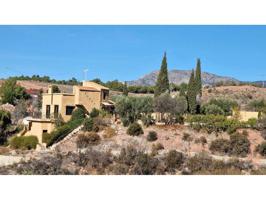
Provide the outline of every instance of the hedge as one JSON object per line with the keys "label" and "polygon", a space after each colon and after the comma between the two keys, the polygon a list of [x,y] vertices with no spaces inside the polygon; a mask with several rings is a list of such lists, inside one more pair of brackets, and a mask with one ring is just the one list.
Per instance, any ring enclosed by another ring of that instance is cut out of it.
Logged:
{"label": "hedge", "polygon": [[12,138],[9,142],[9,143],[11,147],[11,148],[18,149],[27,150],[36,149],[36,147],[38,143],[38,138],[35,136],[19,136],[21,137],[16,136]]}
{"label": "hedge", "polygon": [[233,133],[239,128],[244,128],[248,125],[245,123],[243,123],[235,119],[228,119],[227,117],[220,115],[189,115],[187,118],[187,122],[189,122],[191,127],[195,129],[200,130],[202,129],[207,131],[208,133],[217,132],[223,132],[225,131],[229,133]]}
{"label": "hedge", "polygon": [[71,121],[68,122],[64,125],[58,128],[51,133],[51,138],[47,143],[47,147],[51,146],[56,143],[60,141],[66,137],[66,136],[83,123],[84,119],[79,119]]}

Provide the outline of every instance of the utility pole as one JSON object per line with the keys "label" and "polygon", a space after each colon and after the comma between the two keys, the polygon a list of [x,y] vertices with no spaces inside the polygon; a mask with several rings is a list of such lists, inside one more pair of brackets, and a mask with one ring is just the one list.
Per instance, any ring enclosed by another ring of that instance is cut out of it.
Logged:
{"label": "utility pole", "polygon": [[83,70],[84,74],[84,81],[88,80],[87,79],[87,77],[88,69],[85,69]]}

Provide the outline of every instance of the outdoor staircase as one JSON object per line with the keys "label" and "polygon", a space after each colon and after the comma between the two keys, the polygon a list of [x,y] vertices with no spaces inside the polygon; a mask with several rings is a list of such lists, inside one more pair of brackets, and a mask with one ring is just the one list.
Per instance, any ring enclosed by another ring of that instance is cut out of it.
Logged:
{"label": "outdoor staircase", "polygon": [[47,149],[51,150],[55,150],[59,145],[63,144],[70,139],[83,128],[83,125],[80,126],[75,129],[70,133],[62,140],[57,143],[54,144]]}

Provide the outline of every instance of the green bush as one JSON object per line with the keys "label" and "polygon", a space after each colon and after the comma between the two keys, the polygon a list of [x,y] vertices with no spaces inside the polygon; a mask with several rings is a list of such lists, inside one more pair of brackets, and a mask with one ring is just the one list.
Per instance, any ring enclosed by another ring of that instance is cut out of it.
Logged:
{"label": "green bush", "polygon": [[215,105],[221,108],[226,116],[228,116],[232,115],[232,110],[233,108],[238,106],[237,102],[232,100],[226,99],[211,99],[208,103],[208,104],[213,105]]}
{"label": "green bush", "polygon": [[242,123],[239,121],[235,119],[227,119],[227,117],[220,115],[189,115],[187,118],[187,122],[189,122],[191,127],[194,129],[198,130],[198,131],[202,129],[208,132],[209,133],[216,132],[223,132],[225,131],[229,133],[234,133],[237,129],[246,127],[246,123]]}
{"label": "green bush", "polygon": [[261,156],[266,157],[266,142],[263,142],[256,147],[256,152],[258,152]]}
{"label": "green bush", "polygon": [[210,105],[203,106],[203,112],[208,115],[210,114],[217,115],[223,115],[225,114],[223,110],[218,106],[214,104],[208,104]]}
{"label": "green bush", "polygon": [[51,146],[56,143],[60,141],[64,138],[75,129],[82,124],[82,123],[84,119],[77,119],[79,120],[70,121],[68,122],[64,125],[55,129],[51,134],[51,138],[50,141],[47,142],[47,147]]}
{"label": "green bush", "polygon": [[86,118],[83,123],[83,131],[89,131],[87,132],[93,131],[94,123],[92,118]]}
{"label": "green bush", "polygon": [[260,111],[264,111],[266,107],[266,101],[263,99],[259,99],[261,100],[255,100],[251,101],[248,105],[248,107],[250,110],[259,112]]}
{"label": "green bush", "polygon": [[227,154],[229,154],[231,150],[230,141],[226,139],[217,139],[213,141],[212,141],[209,150],[210,148],[210,151],[218,153]]}
{"label": "green bush", "polygon": [[12,138],[9,142],[9,143],[11,147],[11,148],[18,149],[27,150],[36,149],[36,147],[38,143],[38,138],[35,136],[22,136],[18,137],[16,136]]}
{"label": "green bush", "polygon": [[266,140],[266,130],[262,130],[261,133],[262,138],[265,140]]}
{"label": "green bush", "polygon": [[249,119],[246,123],[248,128],[249,127],[253,129],[258,127],[257,126],[258,120],[256,118],[253,118]]}
{"label": "green bush", "polygon": [[155,131],[151,131],[148,133],[147,140],[147,141],[152,142],[157,140],[158,139],[157,134]]}
{"label": "green bush", "polygon": [[190,134],[186,133],[184,133],[182,139],[184,141],[189,142],[193,141],[193,139]]}
{"label": "green bush", "polygon": [[51,139],[53,135],[49,133],[43,133],[42,136],[42,142],[47,144]]}
{"label": "green bush", "polygon": [[132,124],[131,124],[128,129],[127,132],[128,135],[133,136],[138,136],[144,134],[142,127],[137,123],[136,122]]}
{"label": "green bush", "polygon": [[203,147],[206,143],[207,145],[207,140],[204,136],[200,136],[202,137],[196,139],[195,142],[197,144],[199,144],[200,143]]}
{"label": "green bush", "polygon": [[101,139],[99,135],[98,134],[93,132],[89,132],[89,133],[80,134],[77,139],[77,144],[78,148],[87,148],[89,146],[93,145],[97,145],[99,144]]}
{"label": "green bush", "polygon": [[182,153],[178,152],[175,150],[171,150],[171,152],[170,150],[166,156],[165,161],[165,163],[167,168],[171,171],[171,169],[173,169],[180,168],[184,161],[184,155]]}
{"label": "green bush", "polygon": [[247,156],[248,153],[250,153],[250,142],[247,137],[247,136],[244,135],[239,133],[235,133],[230,136],[230,144],[232,148],[231,153],[230,151],[231,155],[232,155],[244,157]]}
{"label": "green bush", "polygon": [[244,135],[239,133],[235,133],[230,136],[230,140],[222,139],[218,139],[212,142],[210,146],[210,150],[213,152],[217,152],[229,155],[244,157],[250,152],[250,143],[247,137],[247,136]]}
{"label": "green bush", "polygon": [[74,110],[71,117],[71,121],[73,121],[83,119],[86,117],[86,111],[82,108],[78,108]]}
{"label": "green bush", "polygon": [[153,125],[155,122],[155,120],[150,116],[152,115],[143,115],[141,118],[141,120],[146,127]]}
{"label": "green bush", "polygon": [[100,112],[98,109],[94,108],[93,108],[89,115],[90,115],[91,118],[94,118],[99,116]]}
{"label": "green bush", "polygon": [[120,117],[124,126],[128,126],[130,123],[134,123],[144,115],[147,115],[152,113],[153,111],[153,98],[149,97],[139,97],[123,96],[119,96],[114,99],[116,103],[115,110]]}

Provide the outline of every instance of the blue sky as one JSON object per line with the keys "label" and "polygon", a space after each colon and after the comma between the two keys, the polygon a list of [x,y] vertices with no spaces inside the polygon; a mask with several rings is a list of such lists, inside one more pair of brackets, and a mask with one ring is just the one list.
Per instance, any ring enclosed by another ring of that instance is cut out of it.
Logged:
{"label": "blue sky", "polygon": [[167,51],[168,65],[169,70],[174,69],[190,69],[194,67],[197,58],[200,58],[202,62],[202,70],[220,75],[232,76],[241,80],[253,81],[256,80],[266,79],[266,26],[0,26],[0,78],[16,75],[31,75],[35,74],[44,75],[48,75],[57,79],[68,79],[72,77],[83,80],[83,69],[88,68],[88,79],[92,79],[98,77],[105,81],[117,79],[122,81],[127,80],[134,80],[152,71],[159,69],[164,51]]}

